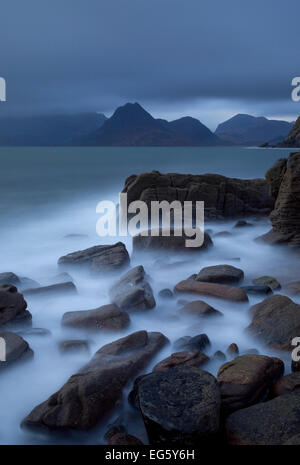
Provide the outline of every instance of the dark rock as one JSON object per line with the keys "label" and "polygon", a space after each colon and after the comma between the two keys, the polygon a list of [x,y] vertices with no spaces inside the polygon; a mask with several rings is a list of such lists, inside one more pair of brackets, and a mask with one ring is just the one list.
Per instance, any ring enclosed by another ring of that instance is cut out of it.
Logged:
{"label": "dark rock", "polygon": [[24,325],[31,325],[32,316],[28,310],[26,310],[27,304],[22,294],[18,293],[17,288],[11,285],[4,285],[0,287],[0,326],[7,325],[11,326]]}
{"label": "dark rock", "polygon": [[226,355],[221,351],[219,350],[214,353],[213,358],[214,359],[221,361],[225,361],[226,359]]}
{"label": "dark rock", "polygon": [[219,383],[221,394],[222,410],[226,416],[234,411],[248,407],[260,401],[274,382],[283,375],[284,369],[284,364],[280,359],[273,357],[269,357],[261,355],[245,355],[234,358],[235,359],[222,365],[219,370],[217,378]]}
{"label": "dark rock", "polygon": [[136,311],[141,310],[145,310],[154,308],[156,304],[151,287],[145,279],[145,272],[143,266],[136,266],[120,278],[111,288],[109,293],[111,301],[124,310]]}
{"label": "dark rock", "polygon": [[[109,427],[105,434],[104,435],[104,439],[108,440],[118,433],[127,433],[127,431],[125,427],[122,423],[118,423],[118,420],[116,424],[115,425],[115,421],[112,425],[109,425]],[[119,418],[118,416],[118,418],[117,421]]]}
{"label": "dark rock", "polygon": [[76,352],[80,351],[81,352],[89,353],[89,345],[88,341],[84,340],[64,340],[66,341],[61,341],[59,344],[59,348],[60,352],[65,353]]}
{"label": "dark rock", "polygon": [[230,286],[222,284],[201,282],[191,279],[180,281],[174,288],[175,292],[197,293],[197,294],[215,297],[226,300],[238,302],[243,302],[248,301],[247,295],[243,289],[237,288]]}
{"label": "dark rock", "polygon": [[184,365],[185,366],[189,366],[198,367],[202,365],[206,362],[209,361],[209,357],[202,353],[198,350],[191,350],[193,351],[178,352],[174,353],[170,356],[160,362],[153,367],[153,372],[158,371],[166,371],[175,367]]}
{"label": "dark rock", "polygon": [[241,289],[243,289],[247,294],[260,295],[272,294],[273,292],[271,288],[272,287],[261,285],[249,285],[247,286],[242,286]]}
{"label": "dark rock", "polygon": [[294,337],[298,337],[300,333],[300,306],[287,297],[277,294],[266,298],[261,302],[251,307],[252,321],[247,330],[263,340],[267,344],[277,349],[286,350],[291,350],[291,342]]}
{"label": "dark rock", "polygon": [[163,290],[159,291],[158,295],[162,298],[172,298],[173,296],[173,292],[169,289],[161,289]]}
{"label": "dark rock", "polygon": [[87,266],[92,272],[99,272],[116,270],[129,265],[130,259],[126,247],[121,241],[113,245],[99,245],[80,251],[74,252],[62,257],[58,261],[58,265],[76,266]]}
{"label": "dark rock", "polygon": [[238,228],[247,227],[253,226],[253,225],[245,220],[239,220],[235,223],[234,228]]}
{"label": "dark rock", "polygon": [[0,362],[0,368],[4,368],[11,364],[15,362],[31,358],[33,356],[33,352],[28,343],[20,336],[12,332],[5,331],[0,333],[0,338],[3,338],[5,341],[5,351],[6,357],[5,355],[6,360]]}
{"label": "dark rock", "polygon": [[300,370],[300,361],[296,361],[292,360],[291,365],[291,371],[294,372],[299,372]]}
{"label": "dark rock", "polygon": [[229,416],[226,423],[226,432],[229,444],[236,445],[281,445],[292,439],[294,436],[299,434],[300,428],[300,392],[295,392],[290,394],[281,396],[266,402],[247,408],[242,409]]}
{"label": "dark rock", "polygon": [[154,355],[167,343],[167,339],[160,333],[148,333],[144,331],[139,331],[106,345],[99,349],[88,364],[81,369],[79,373],[73,375],[59,391],[54,394],[46,401],[39,405],[23,420],[22,425],[27,427],[51,430],[63,430],[67,429],[84,430],[92,428],[112,410],[118,400],[122,397],[123,389],[132,378],[147,365]]}
{"label": "dark rock", "polygon": [[82,311],[66,312],[62,318],[62,325],[72,327],[88,329],[96,329],[119,330],[129,327],[130,319],[128,315],[125,311],[113,304],[108,304],[95,309]]}
{"label": "dark rock", "polygon": [[213,283],[226,284],[238,283],[244,279],[244,272],[240,269],[230,265],[218,265],[216,266],[209,266],[202,269],[197,275],[195,279],[196,281]]}
{"label": "dark rock", "polygon": [[205,302],[200,300],[196,300],[196,301],[189,302],[184,305],[184,307],[179,310],[181,314],[189,316],[195,316],[199,317],[210,316],[221,316],[224,314],[223,313],[217,310]]}
{"label": "dark rock", "polygon": [[48,286],[41,287],[29,289],[24,290],[23,293],[25,296],[32,297],[48,295],[63,294],[61,295],[68,294],[73,294],[77,293],[77,291],[76,287],[73,282],[65,282],[63,283],[55,284]]}
{"label": "dark rock", "polygon": [[138,385],[138,397],[139,405],[151,445],[171,443],[189,445],[205,443],[215,440],[215,437],[219,430],[220,400],[220,392],[215,378],[207,372],[194,367],[181,366],[164,372],[162,371],[155,372],[141,379]]}
{"label": "dark rock", "polygon": [[263,286],[268,286],[273,290],[279,290],[281,287],[280,283],[278,282],[276,278],[269,276],[262,276],[258,278],[252,280],[252,282],[254,285]]}
{"label": "dark rock", "polygon": [[174,342],[174,348],[182,350],[196,350],[203,351],[203,350],[211,345],[208,336],[205,334],[201,334],[193,337],[187,336],[183,337]]}
{"label": "dark rock", "polygon": [[277,397],[282,395],[292,393],[290,392],[300,391],[300,374],[299,372],[295,372],[282,377],[272,386],[271,393],[273,397]]}
{"label": "dark rock", "polygon": [[[189,235],[186,235],[183,230],[181,235],[174,236],[175,230],[171,228],[169,233],[171,234],[165,235],[165,229],[154,230],[152,229],[148,236],[144,236],[139,234],[133,237],[133,252],[143,251],[142,252],[149,250],[153,251],[157,250],[159,251],[163,249],[166,250],[186,252],[197,252],[206,250],[214,244],[209,236],[205,231],[202,244],[198,246],[188,247],[186,244],[186,240],[193,240],[193,236]],[[200,231],[197,232],[200,238]]]}
{"label": "dark rock", "polygon": [[228,355],[233,356],[234,356],[239,354],[239,349],[236,343],[231,343],[233,344],[230,344],[226,351]]}
{"label": "dark rock", "polygon": [[278,147],[284,147],[299,148],[300,146],[300,117],[298,117],[291,130],[287,137],[280,143],[279,142]]}
{"label": "dark rock", "polygon": [[9,284],[12,285],[18,285],[20,284],[20,280],[18,276],[15,273],[11,272],[3,272],[1,273],[0,274],[0,286]]}
{"label": "dark rock", "polygon": [[120,433],[117,433],[109,439],[108,444],[108,445],[115,446],[122,446],[126,445],[131,446],[140,446],[144,444],[139,440],[139,439],[132,435],[119,432]]}

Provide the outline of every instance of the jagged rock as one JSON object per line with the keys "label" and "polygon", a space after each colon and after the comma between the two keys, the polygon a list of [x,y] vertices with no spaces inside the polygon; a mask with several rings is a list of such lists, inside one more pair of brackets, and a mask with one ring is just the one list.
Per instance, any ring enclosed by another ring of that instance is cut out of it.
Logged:
{"label": "jagged rock", "polygon": [[187,351],[196,350],[203,351],[203,350],[211,345],[210,341],[207,335],[205,334],[200,334],[198,335],[193,337],[187,336],[185,336],[181,338],[174,342],[174,348],[175,348],[179,350],[189,350]]}
{"label": "jagged rock", "polygon": [[59,344],[59,349],[61,353],[79,352],[83,352],[88,353],[89,351],[89,345],[88,341],[84,340],[64,340],[66,341],[61,341]]}
{"label": "jagged rock", "polygon": [[238,283],[244,279],[244,272],[240,269],[230,265],[223,265],[209,266],[204,268],[196,275],[195,279],[196,281],[214,283],[225,284]]}
{"label": "jagged rock", "polygon": [[3,338],[5,341],[5,346],[6,360],[0,362],[0,368],[4,368],[13,363],[19,361],[23,361],[32,357],[33,355],[33,351],[30,347],[28,343],[20,336],[12,332],[5,331],[0,333],[0,338]]}
{"label": "jagged rock", "polygon": [[208,316],[221,316],[224,314],[218,310],[217,310],[205,302],[200,300],[196,300],[196,301],[189,302],[185,304],[184,305],[179,311],[181,314],[189,316],[205,317]]}
{"label": "jagged rock", "polygon": [[122,309],[132,311],[145,310],[154,308],[156,304],[151,287],[145,279],[145,271],[143,266],[136,266],[120,278],[110,289],[109,294],[111,301]]}
{"label": "jagged rock", "polygon": [[121,433],[116,433],[115,435],[110,438],[107,444],[109,445],[116,446],[122,446],[126,445],[131,446],[139,446],[143,445],[142,441],[139,440],[139,439],[132,435],[123,433],[119,432]]}
{"label": "jagged rock", "polygon": [[121,241],[113,245],[99,245],[80,251],[74,252],[62,257],[58,260],[58,265],[73,266],[87,266],[91,271],[95,272],[112,271],[129,265],[130,259],[126,247]]}
{"label": "jagged rock", "polygon": [[259,295],[263,295],[272,294],[273,292],[271,288],[271,287],[263,285],[250,285],[246,286],[242,286],[241,289],[242,289],[248,294]]}
{"label": "jagged rock", "polygon": [[222,365],[219,370],[217,378],[220,385],[222,410],[226,416],[233,411],[248,407],[258,402],[262,399],[267,391],[274,382],[283,375],[284,369],[284,364],[280,359],[261,355],[245,355],[237,357],[233,360]]}
{"label": "jagged rock", "polygon": [[147,364],[151,359],[168,341],[161,333],[148,333],[144,331],[139,331],[104,346],[98,350],[89,363],[82,368],[79,373],[73,375],[59,391],[54,394],[46,401],[36,407],[32,411],[22,422],[22,426],[50,430],[64,430],[68,429],[85,430],[92,428],[112,410],[118,400],[122,397],[123,389],[131,379],[135,377]]}
{"label": "jagged rock", "polygon": [[23,291],[24,296],[33,297],[56,294],[62,295],[67,294],[73,294],[77,293],[77,291],[76,287],[73,282],[63,282],[65,283],[54,284],[52,285],[35,288],[27,289]]}
{"label": "jagged rock", "polygon": [[287,297],[277,294],[266,298],[261,302],[251,307],[252,321],[247,330],[263,340],[267,344],[277,349],[286,350],[291,350],[291,341],[294,337],[298,337],[300,333],[300,306]]}
{"label": "jagged rock", "polygon": [[252,282],[254,285],[263,286],[268,286],[273,290],[278,290],[282,287],[281,286],[277,279],[273,277],[269,276],[262,276],[258,278],[252,280]]}
{"label": "jagged rock", "polygon": [[282,377],[272,386],[272,391],[271,389],[272,396],[276,397],[293,392],[298,391],[300,391],[300,374],[299,372],[295,372]]}
{"label": "jagged rock", "polygon": [[215,378],[207,372],[195,367],[180,366],[167,371],[160,371],[154,372],[142,378],[137,385],[139,407],[146,427],[151,445],[173,443],[188,446],[196,443],[200,444],[215,440],[215,437],[219,430],[220,402],[220,394],[218,385]]}
{"label": "jagged rock", "polygon": [[210,219],[223,218],[242,217],[251,214],[268,214],[273,207],[274,202],[268,193],[268,186],[265,180],[261,179],[247,180],[236,179],[214,174],[195,175],[177,174],[162,174],[157,171],[149,173],[145,173],[138,175],[133,175],[126,179],[123,191],[127,193],[127,199],[128,203],[137,200],[142,200],[147,203],[149,210],[151,206],[151,201],[160,201],[165,200],[171,203],[173,200],[188,201],[204,201],[205,209],[205,217]]}
{"label": "jagged rock", "polygon": [[247,295],[243,289],[238,288],[223,284],[209,283],[196,281],[192,279],[180,281],[174,288],[175,292],[197,293],[197,294],[215,297],[226,300],[238,302],[243,302],[248,301]]}
{"label": "jagged rock", "polygon": [[229,416],[226,422],[226,432],[229,444],[234,445],[280,445],[285,444],[295,436],[299,434],[300,428],[300,392],[295,392],[290,394],[281,396],[266,402],[255,405],[248,408],[244,408],[235,412]]}
{"label": "jagged rock", "polygon": [[[208,233],[205,232],[203,238],[203,243],[201,245],[197,246],[188,247],[186,243],[187,240],[193,240],[193,237],[186,235],[183,230],[182,235],[174,235],[175,230],[171,228],[170,230],[170,234],[166,235],[165,229],[152,229],[148,236],[144,236],[140,234],[133,237],[133,251],[136,252],[142,251],[143,252],[148,250],[155,251],[155,250],[160,251],[161,249],[185,252],[199,252],[199,250],[204,251],[213,245],[213,242],[210,237]],[[198,232],[198,237],[200,237],[200,229]]]}
{"label": "jagged rock", "polygon": [[153,367],[153,372],[158,371],[166,371],[175,367],[180,366],[189,366],[198,367],[209,361],[209,357],[203,353],[198,350],[191,350],[193,351],[178,352],[174,353],[170,356],[160,362]]}
{"label": "jagged rock", "polygon": [[62,325],[71,327],[98,330],[106,329],[107,330],[119,330],[129,327],[130,319],[126,311],[113,304],[108,304],[95,309],[82,311],[74,311],[65,313],[62,318]]}
{"label": "jagged rock", "polygon": [[0,286],[0,326],[8,325],[13,327],[19,325],[31,325],[32,316],[28,310],[26,310],[27,304],[22,294],[18,293],[17,288],[11,285]]}

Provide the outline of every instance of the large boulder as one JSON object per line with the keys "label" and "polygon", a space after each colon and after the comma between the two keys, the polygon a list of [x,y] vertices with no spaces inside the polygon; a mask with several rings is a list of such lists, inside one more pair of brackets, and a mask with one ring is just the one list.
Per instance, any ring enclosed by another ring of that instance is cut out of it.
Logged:
{"label": "large boulder", "polygon": [[194,175],[184,174],[162,174],[157,171],[149,173],[145,173],[138,175],[133,175],[126,179],[123,192],[127,194],[127,199],[128,203],[138,200],[146,202],[150,211],[151,205],[151,201],[166,201],[171,202],[178,199],[182,204],[185,201],[204,201],[205,209],[205,217],[211,219],[222,218],[242,217],[251,214],[269,214],[273,207],[274,202],[268,192],[268,185],[264,179],[242,180],[215,174]]}
{"label": "large boulder", "polygon": [[86,266],[93,272],[112,271],[129,265],[130,259],[126,247],[121,241],[113,245],[99,245],[80,251],[74,252],[62,257],[58,260],[58,265],[71,266]]}
{"label": "large boulder", "polygon": [[114,407],[117,401],[122,397],[123,389],[149,362],[152,358],[168,341],[161,333],[139,331],[104,346],[96,352],[90,362],[68,380],[64,386],[47,400],[33,409],[31,413],[23,420],[22,425],[26,427],[50,430],[88,430],[102,420]]}
{"label": "large boulder", "polygon": [[137,385],[137,397],[139,406],[148,434],[150,444],[164,444],[173,443],[187,446],[214,441],[219,429],[220,407],[220,391],[216,380],[210,373],[194,367],[180,366],[167,371],[157,371],[141,378]]}
{"label": "large boulder", "polygon": [[129,327],[130,319],[126,311],[125,311],[113,304],[108,304],[95,309],[82,311],[73,311],[65,313],[62,318],[62,325],[77,328],[97,330],[119,330]]}
{"label": "large boulder", "polygon": [[0,368],[4,368],[13,363],[23,361],[32,357],[33,355],[33,351],[30,347],[28,343],[20,336],[12,332],[5,331],[0,333],[0,338],[5,340],[5,362],[4,360],[0,362]]}
{"label": "large boulder", "polygon": [[261,355],[243,355],[237,357],[233,360],[222,365],[219,370],[217,378],[219,383],[221,394],[222,410],[226,416],[236,410],[247,407],[256,403],[265,395],[267,391],[274,382],[283,375],[284,369],[284,364],[280,359]]}
{"label": "large boulder", "polygon": [[200,282],[193,279],[188,279],[180,282],[175,286],[174,291],[181,293],[195,293],[201,295],[211,296],[226,300],[238,302],[243,302],[248,301],[247,295],[243,289],[238,288],[227,285],[214,283]]}
{"label": "large boulder", "polygon": [[145,271],[142,265],[133,268],[120,278],[111,288],[109,292],[111,302],[117,305],[122,309],[132,311],[145,310],[154,308],[156,304],[151,287],[146,280]]}
{"label": "large boulder", "polygon": [[17,288],[12,285],[4,285],[0,287],[0,326],[7,325],[5,326],[27,325],[31,325],[32,317],[30,313],[27,309],[27,304],[22,294],[18,293]]}
{"label": "large boulder", "polygon": [[251,307],[250,311],[252,315],[252,321],[247,330],[256,336],[262,339],[264,343],[273,347],[274,348],[284,350],[292,350],[291,341],[294,337],[298,337],[300,333],[300,306],[287,297],[277,294],[266,298],[261,302]]}
{"label": "large boulder", "polygon": [[230,415],[226,422],[226,432],[229,444],[236,445],[281,445],[287,443],[290,439],[299,434],[300,428],[300,392],[295,392],[287,395],[280,396],[272,400],[239,410]]}
{"label": "large boulder", "polygon": [[224,265],[209,266],[204,268],[196,275],[195,279],[196,281],[213,283],[226,284],[238,283],[244,279],[244,272],[240,269],[233,266],[224,264]]}
{"label": "large boulder", "polygon": [[[146,236],[139,234],[133,237],[133,251],[136,252],[142,251],[143,252],[148,250],[153,251],[167,250],[181,252],[189,252],[202,251],[206,250],[213,245],[213,243],[208,233],[204,232],[203,237],[203,242],[198,246],[188,247],[186,241],[189,240],[194,240],[195,233],[191,231],[189,237],[183,230],[181,235],[174,235],[175,230],[171,228],[169,235],[165,229],[151,229],[148,236]],[[202,233],[198,230],[198,237],[201,237]]]}

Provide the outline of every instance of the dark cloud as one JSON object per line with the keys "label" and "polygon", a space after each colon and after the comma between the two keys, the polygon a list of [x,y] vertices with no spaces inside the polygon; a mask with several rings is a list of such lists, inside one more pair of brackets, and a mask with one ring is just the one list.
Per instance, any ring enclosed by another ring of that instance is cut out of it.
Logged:
{"label": "dark cloud", "polygon": [[203,119],[210,100],[214,102],[216,118],[218,114],[216,102],[219,102],[219,114],[243,109],[272,116],[286,115],[291,117],[299,113],[299,104],[292,103],[290,98],[292,77],[300,75],[298,46],[300,5],[298,0],[270,0],[246,2],[235,0],[45,0],[1,0],[0,56],[0,76],[6,77],[8,102],[0,106],[0,114],[6,112],[68,111],[97,110],[109,113],[118,105],[127,101],[137,101],[163,115],[189,109]]}

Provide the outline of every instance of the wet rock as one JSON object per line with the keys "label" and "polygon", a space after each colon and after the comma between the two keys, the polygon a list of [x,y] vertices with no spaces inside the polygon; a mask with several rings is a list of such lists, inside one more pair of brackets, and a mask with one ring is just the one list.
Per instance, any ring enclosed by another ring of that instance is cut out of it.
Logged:
{"label": "wet rock", "polygon": [[205,317],[206,316],[221,316],[224,314],[223,313],[217,310],[205,302],[200,300],[196,300],[196,301],[189,302],[184,305],[184,307],[179,310],[181,314],[189,316]]}
{"label": "wet rock", "polygon": [[148,333],[144,331],[139,331],[104,346],[98,350],[89,363],[82,368],[79,373],[73,375],[59,391],[54,394],[46,401],[36,407],[22,422],[22,426],[32,428],[51,430],[64,430],[68,429],[85,430],[92,428],[112,410],[118,400],[122,397],[123,389],[127,384],[133,378],[149,363],[152,358],[168,341],[161,333]]}
{"label": "wet rock", "polygon": [[280,359],[273,357],[269,357],[261,355],[244,355],[235,358],[235,359],[222,365],[218,373],[217,377],[221,393],[222,410],[225,416],[236,410],[243,409],[260,401],[264,396],[272,384],[283,375],[284,369],[284,364]]}
{"label": "wet rock", "polygon": [[98,330],[106,329],[107,330],[119,330],[129,327],[130,319],[126,311],[113,304],[108,304],[95,309],[82,311],[74,311],[65,313],[62,318],[62,325],[71,327]]}
{"label": "wet rock", "polygon": [[168,357],[157,364],[155,366],[153,369],[153,372],[158,371],[166,371],[170,369],[175,367],[184,365],[185,366],[189,366],[198,367],[209,361],[209,357],[203,353],[197,350],[193,350],[191,351],[177,352]]}
{"label": "wet rock", "polygon": [[18,293],[17,288],[11,285],[4,285],[0,287],[0,326],[5,326],[3,325],[14,327],[14,326],[23,325],[27,326],[32,324],[32,317],[30,313],[27,309],[27,304],[22,294]]}
{"label": "wet rock", "polygon": [[272,294],[273,292],[271,288],[272,287],[261,285],[251,285],[247,286],[242,286],[241,289],[243,289],[247,294],[254,295],[263,295]]}
{"label": "wet rock", "polygon": [[25,296],[32,297],[37,297],[47,295],[55,295],[76,294],[77,292],[76,286],[75,286],[73,282],[63,282],[65,283],[54,284],[52,285],[35,288],[29,289],[24,290],[23,293]]}
{"label": "wet rock", "polygon": [[253,225],[245,220],[239,220],[235,223],[234,228],[238,228],[249,227],[253,226]]}
{"label": "wet rock", "polygon": [[210,341],[207,335],[205,334],[200,334],[198,335],[193,337],[187,336],[185,336],[181,338],[174,342],[174,348],[178,349],[179,350],[196,350],[203,351],[203,350],[211,345]]}
{"label": "wet rock", "polygon": [[[168,250],[187,252],[197,252],[206,250],[213,245],[213,243],[209,235],[205,231],[202,245],[190,247],[186,246],[186,240],[194,240],[195,232],[193,236],[191,231],[190,235],[186,235],[182,230],[182,234],[176,236],[173,234],[177,231],[171,228],[168,236],[164,229],[158,229],[154,230],[152,229],[148,236],[137,235],[133,237],[133,251],[135,252],[151,250],[158,250],[158,251],[163,249]],[[200,231],[198,231],[198,237],[200,237]]]}
{"label": "wet rock", "polygon": [[227,284],[238,283],[244,279],[244,272],[240,269],[230,265],[217,265],[215,266],[209,266],[204,268],[199,272],[195,278],[196,281],[212,283]]}
{"label": "wet rock", "polygon": [[275,397],[297,391],[300,391],[300,374],[299,372],[295,372],[282,377],[275,383],[272,387],[271,393],[273,397]]}
{"label": "wet rock", "polygon": [[173,298],[173,292],[169,289],[163,289],[158,293],[159,297],[164,298],[168,298],[166,299]]}
{"label": "wet rock", "polygon": [[284,444],[300,432],[300,392],[294,392],[254,406],[240,410],[230,415],[226,422],[226,432],[229,444],[236,445],[279,445]]}
{"label": "wet rock", "polygon": [[192,279],[180,281],[174,288],[175,292],[197,293],[197,294],[215,297],[226,300],[238,302],[243,302],[248,301],[247,295],[243,289],[237,288],[230,286],[222,284],[211,283],[203,282],[196,281]]}
{"label": "wet rock", "polygon": [[180,366],[167,371],[160,371],[154,372],[140,380],[137,387],[138,391],[138,402],[151,445],[173,443],[187,446],[214,440],[219,428],[220,404],[220,394],[218,385],[215,378],[207,372],[195,367]]}
{"label": "wet rock", "polygon": [[278,282],[276,278],[269,276],[262,276],[258,278],[252,280],[252,282],[254,285],[263,286],[268,286],[273,290],[279,290],[281,287],[280,283]]}
{"label": "wet rock", "polygon": [[80,251],[74,252],[62,257],[58,261],[58,265],[73,266],[87,266],[92,272],[99,272],[116,270],[129,265],[130,259],[126,247],[121,241],[113,245],[99,245]]}
{"label": "wet rock", "polygon": [[139,446],[143,445],[142,441],[139,440],[139,439],[132,435],[119,432],[110,438],[107,444],[109,445],[116,446],[128,445],[129,446]]}
{"label": "wet rock", "polygon": [[89,345],[88,341],[84,340],[64,340],[66,341],[61,341],[59,344],[59,349],[61,353],[65,353],[82,352],[88,353],[89,351]]}
{"label": "wet rock", "polygon": [[3,338],[5,341],[5,348],[6,360],[0,362],[0,369],[4,368],[13,363],[23,361],[28,359],[33,356],[33,351],[30,347],[28,343],[20,336],[15,333],[6,331],[0,333],[0,338]]}
{"label": "wet rock", "polygon": [[143,266],[136,266],[120,278],[111,288],[109,292],[111,302],[117,305],[124,310],[134,311],[151,309],[155,307],[156,304],[151,287],[145,279],[145,272]]}
{"label": "wet rock", "polygon": [[235,356],[239,354],[239,349],[236,343],[233,343],[229,345],[226,351],[228,355],[233,356]]}
{"label": "wet rock", "polygon": [[291,341],[294,337],[298,337],[300,333],[300,306],[287,297],[277,294],[266,298],[261,302],[251,307],[252,321],[247,330],[252,334],[263,340],[266,344],[271,346],[274,348],[284,350],[291,350]]}

